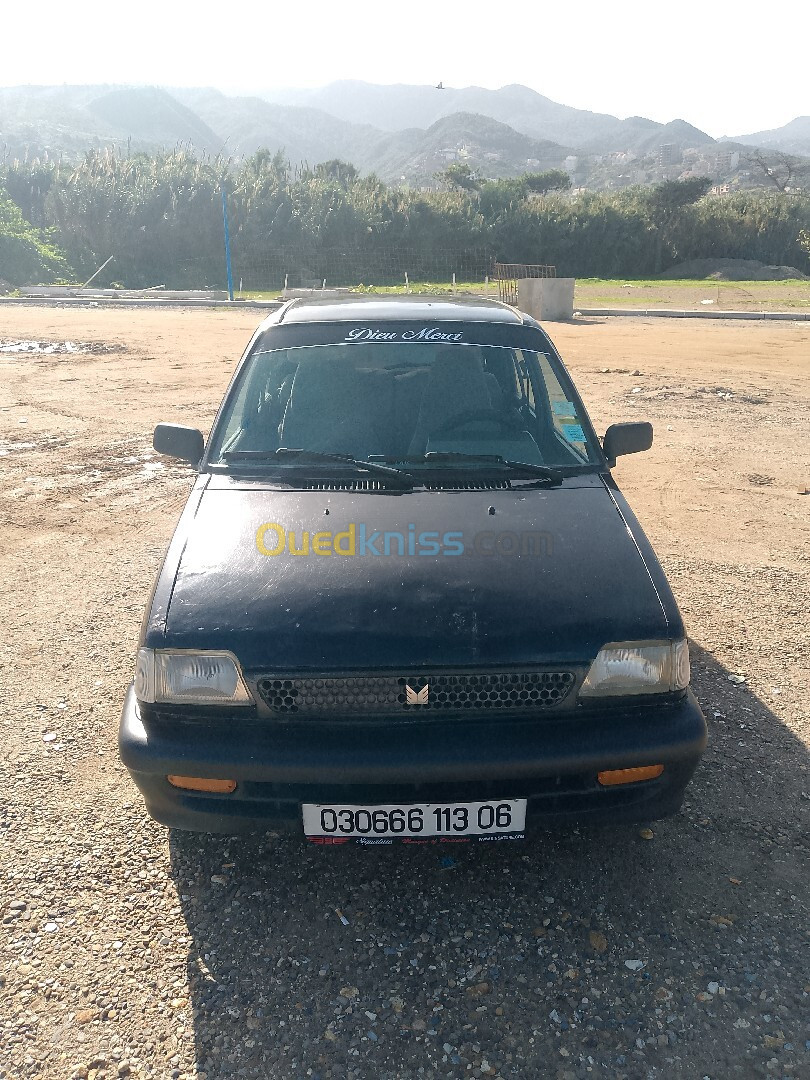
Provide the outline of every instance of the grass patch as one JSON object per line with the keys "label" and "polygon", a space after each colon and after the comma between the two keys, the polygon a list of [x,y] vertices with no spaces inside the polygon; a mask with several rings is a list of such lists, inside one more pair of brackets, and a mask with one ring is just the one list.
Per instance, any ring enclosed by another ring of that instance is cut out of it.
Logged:
{"label": "grass patch", "polygon": [[[642,278],[582,278],[576,279],[574,307],[682,308],[695,309],[715,307],[725,310],[805,310],[810,308],[810,281],[799,279],[780,281],[719,281],[712,279],[683,279],[669,280]],[[451,282],[411,282],[407,290],[404,284],[380,286],[359,286],[346,289],[346,295],[393,296],[410,294],[444,296],[483,295],[498,298],[497,283],[490,281],[486,285],[482,282],[457,282],[455,288]],[[268,300],[281,298],[281,290],[246,290],[236,295],[247,299]],[[310,295],[318,297],[318,289]]]}
{"label": "grass patch", "polygon": [[[450,282],[411,282],[407,289],[404,284],[387,286],[363,286],[348,287],[334,286],[349,296],[426,295],[484,295],[498,297],[497,283],[491,282],[487,285],[482,282],[457,282],[455,286]],[[241,293],[235,293],[236,297],[261,300],[282,298],[282,290],[245,290]],[[311,295],[316,299],[320,290],[312,290]],[[301,291],[290,288],[289,292],[294,293]],[[326,293],[330,294],[330,286],[327,285]]]}

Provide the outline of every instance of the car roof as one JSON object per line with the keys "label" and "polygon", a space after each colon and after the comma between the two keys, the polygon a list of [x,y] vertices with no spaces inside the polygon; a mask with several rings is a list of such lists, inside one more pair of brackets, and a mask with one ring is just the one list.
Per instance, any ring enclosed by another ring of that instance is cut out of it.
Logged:
{"label": "car roof", "polygon": [[527,321],[521,312],[501,302],[481,297],[450,297],[420,296],[396,296],[384,297],[350,296],[338,299],[300,298],[292,300],[268,317],[261,325],[260,330],[283,324],[354,322],[358,320],[380,322],[412,320],[438,322],[476,322],[522,324]]}

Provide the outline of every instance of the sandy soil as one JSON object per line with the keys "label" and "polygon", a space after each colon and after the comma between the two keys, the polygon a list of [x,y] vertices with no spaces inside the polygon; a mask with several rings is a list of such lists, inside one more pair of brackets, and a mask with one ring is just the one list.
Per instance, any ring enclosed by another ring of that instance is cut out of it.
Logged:
{"label": "sandy soil", "polygon": [[[621,460],[615,474],[665,564],[692,637],[694,684],[710,724],[711,743],[680,817],[656,825],[651,843],[634,830],[575,830],[501,850],[478,844],[444,866],[426,849],[409,853],[313,850],[287,840],[172,837],[148,818],[116,755],[116,727],[148,590],[190,485],[188,472],[153,455],[150,431],[163,419],[207,428],[259,312],[12,308],[0,311],[0,339],[105,344],[105,352],[0,355],[0,573],[3,580],[0,661],[0,1077],[222,1076],[355,1078],[459,1076],[798,1077],[810,1071],[810,966],[807,959],[808,796],[807,627],[810,484],[810,324],[588,319],[550,328],[600,431],[617,420],[651,419],[657,435],[650,453]],[[333,914],[337,906],[351,918],[348,930]]]}

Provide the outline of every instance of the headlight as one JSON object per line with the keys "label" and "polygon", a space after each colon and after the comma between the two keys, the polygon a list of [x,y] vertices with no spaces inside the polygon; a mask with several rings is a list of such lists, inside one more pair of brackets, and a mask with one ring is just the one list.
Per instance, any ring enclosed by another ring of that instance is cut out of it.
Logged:
{"label": "headlight", "polygon": [[609,643],[602,648],[594,661],[580,690],[580,696],[617,696],[671,692],[684,689],[688,686],[690,675],[688,645],[685,639],[672,642],[637,642]]}
{"label": "headlight", "polygon": [[175,652],[141,648],[138,653],[135,677],[135,694],[140,701],[151,703],[209,704],[250,704],[252,700],[247,690],[236,658],[230,652]]}

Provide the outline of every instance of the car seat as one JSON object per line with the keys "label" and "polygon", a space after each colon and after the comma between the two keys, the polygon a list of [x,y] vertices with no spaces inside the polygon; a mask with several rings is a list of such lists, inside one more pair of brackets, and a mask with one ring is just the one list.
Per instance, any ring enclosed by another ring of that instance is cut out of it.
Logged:
{"label": "car seat", "polygon": [[293,380],[289,398],[279,430],[279,445],[291,448],[313,450],[326,453],[341,453],[360,457],[384,452],[390,419],[392,391],[390,378],[383,373],[358,371],[352,364],[328,357],[312,357],[300,363]]}
{"label": "car seat", "polygon": [[427,380],[409,450],[409,456],[420,456],[431,451],[494,454],[535,462],[540,460],[539,450],[531,435],[523,429],[521,418],[505,406],[502,393],[494,376],[485,373],[480,353],[465,346],[444,349],[436,356]]}

